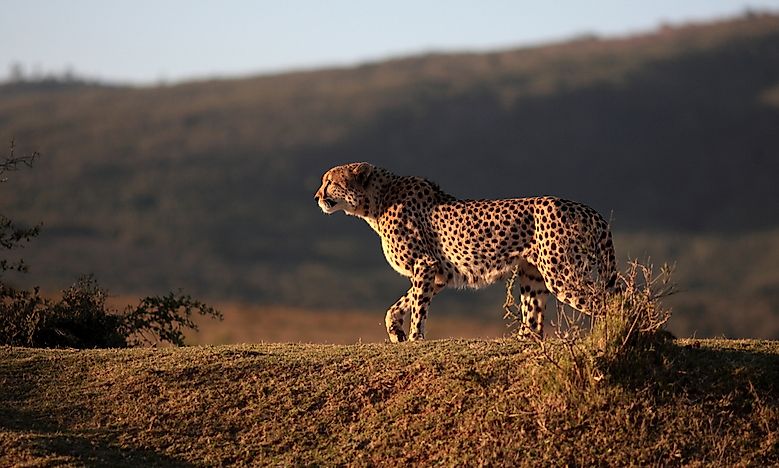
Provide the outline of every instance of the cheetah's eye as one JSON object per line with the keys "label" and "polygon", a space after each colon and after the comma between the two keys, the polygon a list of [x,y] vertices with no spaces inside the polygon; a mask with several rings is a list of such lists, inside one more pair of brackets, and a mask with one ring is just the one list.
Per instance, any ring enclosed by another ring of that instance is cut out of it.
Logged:
{"label": "cheetah's eye", "polygon": [[341,193],[345,191],[345,187],[341,186],[341,185],[334,182],[329,182],[325,189],[325,194]]}

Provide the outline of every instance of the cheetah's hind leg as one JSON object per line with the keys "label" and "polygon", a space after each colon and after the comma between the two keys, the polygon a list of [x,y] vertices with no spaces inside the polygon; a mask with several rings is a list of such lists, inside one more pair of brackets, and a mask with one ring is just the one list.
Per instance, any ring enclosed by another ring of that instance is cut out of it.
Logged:
{"label": "cheetah's hind leg", "polygon": [[513,292],[514,280],[519,282],[520,297],[518,307],[519,311],[517,335],[522,338],[543,338],[543,323],[545,310],[549,292],[538,269],[526,261],[521,259],[516,268],[514,275],[507,284],[507,301],[504,305],[509,315],[514,315],[510,308],[518,306],[514,301]]}
{"label": "cheetah's hind leg", "polygon": [[549,293],[540,272],[533,266],[525,261],[518,273],[520,285],[520,309],[522,313],[522,325],[520,331],[520,336],[527,338],[537,337],[538,338],[543,338],[543,328],[544,314]]}

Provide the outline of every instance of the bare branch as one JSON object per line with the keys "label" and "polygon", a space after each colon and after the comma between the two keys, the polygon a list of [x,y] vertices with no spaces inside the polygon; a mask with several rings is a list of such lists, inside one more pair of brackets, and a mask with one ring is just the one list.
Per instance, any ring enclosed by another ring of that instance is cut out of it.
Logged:
{"label": "bare branch", "polygon": [[[10,153],[0,161],[0,176],[4,173],[17,170],[20,166],[31,167],[36,159],[40,155],[37,151],[27,155],[17,156],[15,154],[15,141],[12,139],[10,143]],[[0,177],[0,182],[5,182],[7,179]]]}

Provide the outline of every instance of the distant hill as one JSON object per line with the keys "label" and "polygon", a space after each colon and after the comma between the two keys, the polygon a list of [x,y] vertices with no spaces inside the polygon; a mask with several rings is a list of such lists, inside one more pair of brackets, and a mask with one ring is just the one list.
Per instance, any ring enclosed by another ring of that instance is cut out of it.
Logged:
{"label": "distant hill", "polygon": [[[402,292],[405,283],[385,266],[374,234],[354,220],[323,216],[311,199],[323,170],[346,161],[367,160],[401,173],[427,176],[460,197],[492,197],[554,194],[587,202],[613,219],[619,256],[653,254],[655,260],[677,259],[686,295],[679,296],[677,332],[779,336],[775,323],[779,307],[779,235],[779,183],[779,16],[754,15],[710,24],[667,27],[650,34],[614,39],[584,38],[553,45],[480,54],[434,54],[346,68],[148,88],[86,86],[44,88],[0,86],[0,140],[16,139],[20,151],[36,149],[44,155],[34,170],[17,173],[1,188],[3,213],[30,223],[44,222],[43,236],[22,253],[33,267],[30,281],[55,289],[89,271],[116,292],[161,291],[177,286],[202,296],[309,307],[383,308]],[[445,295],[434,310],[495,310],[500,291],[485,295]],[[751,319],[733,316],[735,307]]]}

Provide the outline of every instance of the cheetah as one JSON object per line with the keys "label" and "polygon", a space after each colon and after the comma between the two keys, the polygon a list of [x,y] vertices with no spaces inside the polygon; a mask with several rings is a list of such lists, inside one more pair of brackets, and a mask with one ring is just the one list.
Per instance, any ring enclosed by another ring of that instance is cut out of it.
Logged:
{"label": "cheetah", "polygon": [[613,288],[616,280],[614,247],[608,223],[593,209],[583,204],[550,196],[493,200],[461,200],[444,192],[434,183],[421,177],[399,176],[368,163],[358,162],[333,167],[322,176],[322,184],[315,194],[315,200],[326,215],[340,211],[364,219],[380,237],[383,252],[390,266],[400,274],[410,279],[411,288],[386,311],[385,325],[391,342],[407,341],[403,326],[405,314],[410,313],[409,341],[424,339],[427,313],[432,298],[446,287],[479,288],[509,277],[516,269],[520,288],[520,308],[524,330],[543,338],[543,313],[550,292],[560,301],[586,314],[595,312],[595,291]]}

